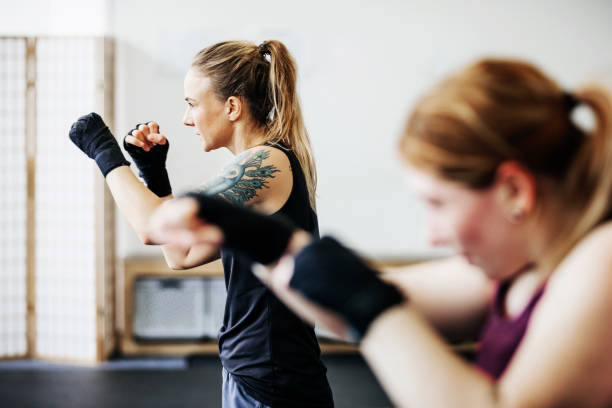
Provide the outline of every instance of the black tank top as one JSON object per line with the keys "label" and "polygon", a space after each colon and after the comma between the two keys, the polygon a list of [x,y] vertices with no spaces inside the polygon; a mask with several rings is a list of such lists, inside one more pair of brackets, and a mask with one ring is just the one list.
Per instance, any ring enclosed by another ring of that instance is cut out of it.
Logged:
{"label": "black tank top", "polygon": [[[326,369],[320,359],[320,351],[313,328],[304,322],[282,304],[271,291],[258,280],[251,271],[252,261],[241,253],[225,249],[221,251],[227,294],[223,324],[219,336],[220,357],[223,365],[247,391],[252,396],[266,405],[284,407],[333,407],[332,395],[326,376]],[[290,162],[293,179],[293,188],[284,206],[272,216],[281,215],[288,218],[298,226],[318,236],[318,220],[309,203],[309,197],[304,175],[297,157],[291,150],[279,145],[266,144],[285,152]]]}

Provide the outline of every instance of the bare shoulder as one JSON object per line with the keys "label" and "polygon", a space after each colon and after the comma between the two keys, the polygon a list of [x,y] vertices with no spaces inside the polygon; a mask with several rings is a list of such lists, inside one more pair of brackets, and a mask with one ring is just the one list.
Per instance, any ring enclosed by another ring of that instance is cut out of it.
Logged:
{"label": "bare shoulder", "polygon": [[[271,166],[284,176],[291,172],[290,163],[286,153],[283,152],[281,147],[276,147],[264,145],[265,146],[256,146],[242,153],[249,158],[246,160],[251,160],[254,158],[261,159],[264,166]],[[237,155],[236,159],[238,159]]]}
{"label": "bare shoulder", "polygon": [[[612,240],[612,222],[606,222],[593,230],[580,241],[577,244],[560,265],[553,279],[561,281],[577,279],[579,275],[583,281],[593,279],[598,282],[602,282],[612,283],[612,252],[611,248]],[[612,290],[612,285],[608,285],[611,292]]]}
{"label": "bare shoulder", "polygon": [[581,401],[580,406],[609,406],[612,402],[612,354],[609,350],[612,339],[612,325],[608,324],[612,312],[612,254],[610,250],[612,239],[612,222],[598,227],[581,240],[568,255],[549,279],[544,293],[531,319],[526,335],[502,380],[502,388],[512,395],[521,395],[529,401],[529,406],[562,406],[564,401]]}
{"label": "bare shoulder", "polygon": [[606,253],[608,258],[612,258],[612,253],[609,249],[612,238],[612,221],[609,221],[599,226],[592,231],[580,242],[576,248],[578,250],[585,251],[589,250],[599,251],[604,250]]}
{"label": "bare shoulder", "polygon": [[608,222],[596,228],[579,241],[557,268],[549,279],[544,298],[544,304],[552,314],[554,309],[558,311],[566,309],[565,313],[572,314],[585,314],[581,317],[595,320],[608,318],[603,313],[612,313],[612,223]]}
{"label": "bare shoulder", "polygon": [[221,172],[202,186],[202,190],[212,195],[217,195],[226,200],[240,206],[266,207],[270,201],[274,201],[278,195],[285,195],[288,186],[290,194],[292,182],[290,163],[286,155],[277,148],[266,146],[256,146],[239,154],[223,168]]}

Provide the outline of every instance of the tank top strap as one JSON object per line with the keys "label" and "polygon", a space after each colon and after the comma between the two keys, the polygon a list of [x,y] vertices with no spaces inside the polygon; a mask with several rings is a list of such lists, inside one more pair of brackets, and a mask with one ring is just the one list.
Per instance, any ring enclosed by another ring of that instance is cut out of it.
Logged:
{"label": "tank top strap", "polygon": [[491,311],[480,335],[479,348],[475,360],[475,364],[496,379],[501,376],[520,344],[527,330],[533,312],[545,289],[546,283],[540,286],[534,293],[522,312],[518,316],[511,318],[506,318],[504,303],[511,282],[501,282],[497,289]]}
{"label": "tank top strap", "polygon": [[532,297],[524,311],[524,314],[528,314],[531,315],[531,313],[540,299],[544,292],[546,287],[547,282],[545,281],[536,291],[532,296]]}
{"label": "tank top strap", "polygon": [[310,205],[308,189],[304,173],[299,160],[293,150],[282,143],[276,143],[266,142],[264,145],[276,148],[284,152],[289,161],[293,178],[293,185],[291,193],[282,208],[278,210],[275,214],[281,214],[291,219],[296,225],[318,237],[319,236],[318,225],[318,219],[316,214]]}
{"label": "tank top strap", "polygon": [[[499,318],[506,318],[506,313],[505,302],[507,294],[511,284],[511,281],[504,281],[499,284],[495,293],[492,308],[492,314]],[[547,282],[545,281],[532,295],[529,301],[521,312],[515,319],[523,318],[525,315],[528,318],[534,308],[544,292]]]}
{"label": "tank top strap", "polygon": [[292,149],[288,147],[284,144],[279,142],[275,143],[271,142],[265,142],[263,145],[276,148],[284,152],[289,160],[291,167],[293,175],[294,185],[297,185],[299,190],[306,188],[304,174],[299,161]]}
{"label": "tank top strap", "polygon": [[274,147],[281,149],[285,151],[291,150],[289,147],[284,144],[280,142],[271,142],[267,141],[269,142],[264,142],[264,144],[265,146]]}
{"label": "tank top strap", "polygon": [[285,154],[289,159],[292,166],[294,166],[296,161],[298,163],[297,157],[291,148],[282,143],[278,142],[265,142],[264,145],[269,147],[273,147],[278,149],[284,152]]}
{"label": "tank top strap", "polygon": [[505,301],[506,295],[510,286],[510,281],[505,281],[498,284],[494,297],[493,305],[493,309],[492,311],[494,315],[499,316],[505,316]]}

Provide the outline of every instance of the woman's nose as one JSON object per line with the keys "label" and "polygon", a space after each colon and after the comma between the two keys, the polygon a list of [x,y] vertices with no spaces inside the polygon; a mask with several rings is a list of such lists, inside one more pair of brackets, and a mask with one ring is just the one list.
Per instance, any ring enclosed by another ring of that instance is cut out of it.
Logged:
{"label": "woman's nose", "polygon": [[438,227],[430,224],[427,230],[427,237],[428,241],[431,246],[444,246],[449,244],[449,240],[442,232]]}
{"label": "woman's nose", "polygon": [[183,119],[183,121],[184,125],[189,126],[194,126],[193,122],[189,113],[189,112],[188,108],[185,112]]}

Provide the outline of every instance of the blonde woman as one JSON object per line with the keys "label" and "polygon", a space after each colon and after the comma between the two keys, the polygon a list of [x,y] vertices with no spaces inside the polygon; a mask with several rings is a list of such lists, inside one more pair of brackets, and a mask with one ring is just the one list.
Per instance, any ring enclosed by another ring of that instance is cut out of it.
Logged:
{"label": "blonde woman", "polygon": [[[202,194],[218,197],[235,205],[286,218],[313,234],[318,236],[318,224],[315,209],[316,173],[308,135],[304,126],[296,89],[297,76],[295,62],[284,45],[278,41],[267,41],[257,45],[247,42],[232,41],[218,43],[200,51],[195,57],[184,81],[186,108],[183,124],[193,128],[205,152],[226,147],[236,158],[219,174],[199,189]],[[239,251],[200,243],[186,248],[164,245],[163,251],[168,264],[173,269],[191,268],[221,257],[225,274],[227,299],[223,324],[219,336],[220,355],[223,366],[223,407],[291,406],[296,407],[332,407],[333,402],[314,329],[285,307],[251,272],[252,259]],[[155,122],[139,125],[124,138],[124,145],[137,166],[146,187],[134,176],[114,139],[99,116],[92,114],[79,118],[69,133],[75,144],[97,162],[121,211],[144,243],[154,243],[145,235],[150,216],[163,202],[171,198],[171,189],[165,164],[169,143]],[[260,231],[252,231],[247,239],[265,248],[268,244]],[[164,244],[163,238],[155,243]]]}
{"label": "blonde woman", "polygon": [[[418,265],[380,279],[374,271],[333,238],[314,239],[308,234],[266,219],[271,229],[288,229],[282,250],[265,255],[269,259],[288,253],[274,269],[256,268],[256,274],[296,311],[310,321],[324,322],[342,336],[352,332],[361,342],[362,352],[396,405],[414,407],[612,407],[612,250],[612,104],[609,94],[592,85],[568,93],[532,64],[512,60],[486,59],[473,64],[442,82],[416,104],[401,138],[400,150],[407,164],[410,182],[427,207],[430,242],[451,247],[458,255],[445,260]],[[197,195],[167,204],[152,217],[152,235],[169,230],[184,232],[191,241],[205,240],[212,230],[220,234],[226,245],[236,243],[226,220],[232,208],[209,215],[205,196]],[[465,361],[453,353],[446,341],[470,338],[479,332],[479,347],[474,364]],[[571,116],[578,104],[589,108],[595,117],[595,128],[587,131],[576,126]],[[263,222],[261,214],[241,213],[242,227]],[[252,250],[242,242],[243,250]],[[199,223],[186,225],[197,218]]]}

